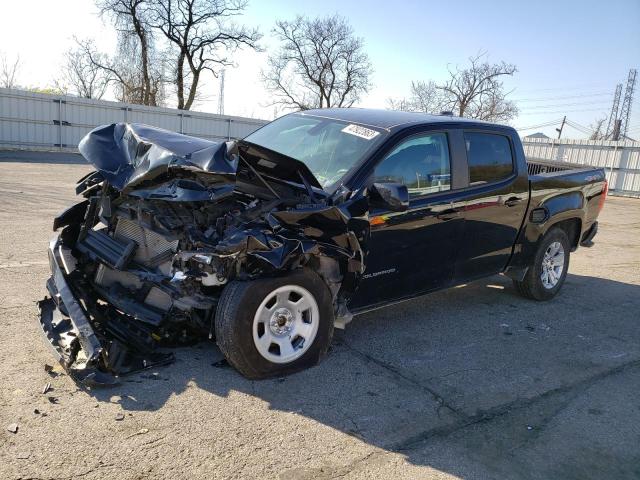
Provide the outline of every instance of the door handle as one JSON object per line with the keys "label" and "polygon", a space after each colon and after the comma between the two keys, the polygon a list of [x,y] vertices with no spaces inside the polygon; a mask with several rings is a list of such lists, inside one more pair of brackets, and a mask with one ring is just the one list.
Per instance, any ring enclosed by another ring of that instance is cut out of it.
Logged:
{"label": "door handle", "polygon": [[515,206],[522,201],[520,198],[516,197],[512,197],[504,201],[504,205],[508,207],[512,207]]}

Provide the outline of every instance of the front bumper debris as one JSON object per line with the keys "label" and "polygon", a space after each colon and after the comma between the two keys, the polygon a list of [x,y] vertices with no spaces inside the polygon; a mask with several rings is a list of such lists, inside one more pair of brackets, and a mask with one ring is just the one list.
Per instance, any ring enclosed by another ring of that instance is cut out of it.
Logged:
{"label": "front bumper debris", "polygon": [[60,231],[48,247],[52,274],[47,284],[50,297],[40,302],[42,330],[63,367],[77,379],[89,385],[113,385],[119,376],[173,360],[173,355],[159,351],[165,347],[189,345],[207,337],[213,339],[218,299],[229,281],[248,281],[308,267],[314,269],[329,287],[340,326],[350,318],[346,302],[357,286],[365,267],[366,244],[369,234],[367,189],[353,192],[345,188],[329,196],[305,164],[251,144],[210,142],[141,125],[115,124],[94,129],[79,145],[80,151],[97,170],[79,180],[75,193],[85,198],[54,219],[54,231]]}
{"label": "front bumper debris", "polygon": [[95,330],[93,323],[101,324],[87,309],[88,302],[83,303],[78,297],[79,292],[74,291],[72,276],[75,271],[75,260],[68,249],[61,244],[59,236],[57,235],[51,240],[48,252],[51,271],[51,276],[46,285],[50,295],[38,303],[40,311],[40,324],[47,342],[52,348],[60,364],[73,378],[87,386],[110,386],[118,383],[118,376],[173,361],[173,355],[154,351],[150,348],[141,348],[138,344],[132,349],[125,334],[120,339],[106,330],[101,332]]}

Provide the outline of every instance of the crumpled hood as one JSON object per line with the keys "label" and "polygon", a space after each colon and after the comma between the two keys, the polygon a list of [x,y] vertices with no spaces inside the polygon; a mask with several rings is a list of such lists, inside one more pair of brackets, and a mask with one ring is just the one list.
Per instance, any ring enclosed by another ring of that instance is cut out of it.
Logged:
{"label": "crumpled hood", "polygon": [[[111,185],[121,191],[128,192],[157,177],[175,170],[186,170],[214,174],[216,185],[234,184],[236,172],[238,168],[238,146],[236,142],[215,142],[189,136],[142,124],[117,123],[97,127],[85,136],[81,141],[78,148],[87,161],[92,164]],[[257,146],[246,145],[247,150],[243,157],[243,161],[251,165],[252,169],[280,179],[299,183],[301,176],[314,187],[321,188],[318,181],[305,164],[294,159],[269,151],[256,150]]]}
{"label": "crumpled hood", "polygon": [[216,142],[195,138],[154,127],[138,124],[116,123],[95,128],[80,141],[79,150],[86,160],[96,168],[112,186],[120,190],[130,190],[145,181],[150,180],[175,168],[187,169],[221,175],[221,180],[226,178],[229,183],[233,183],[238,161],[227,153],[233,143]]}

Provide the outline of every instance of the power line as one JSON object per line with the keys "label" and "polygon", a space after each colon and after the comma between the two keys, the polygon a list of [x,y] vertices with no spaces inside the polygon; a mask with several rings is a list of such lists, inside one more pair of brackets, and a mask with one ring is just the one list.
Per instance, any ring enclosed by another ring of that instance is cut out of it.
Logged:
{"label": "power line", "polygon": [[569,120],[567,120],[567,124],[571,126],[573,128],[585,134],[586,134],[590,135],[594,133],[594,130],[590,128]]}
{"label": "power line", "polygon": [[609,104],[609,101],[589,101],[585,102],[577,102],[563,103],[544,105],[529,106],[525,106],[522,108],[528,110],[537,109],[541,109],[563,107],[570,107],[588,105],[600,105]]}
{"label": "power line", "polygon": [[570,126],[575,129],[583,132],[584,133],[591,132],[590,130],[585,127],[583,127],[579,125],[568,120],[567,121],[566,123]]}
{"label": "power line", "polygon": [[[579,123],[566,118],[564,120],[561,118],[534,125],[523,127],[516,127],[516,131],[525,131],[534,129],[547,127],[554,126],[562,122],[567,126],[576,130],[581,133],[585,135],[591,136],[594,132],[594,130]],[[556,128],[556,132],[561,129]]]}
{"label": "power line", "polygon": [[598,111],[602,112],[604,108],[593,108],[589,109],[566,110],[560,110],[551,112],[547,111],[536,111],[532,112],[520,113],[517,115],[551,115],[555,114],[574,113],[583,112]]}
{"label": "power line", "polygon": [[578,98],[590,97],[607,96],[611,96],[611,92],[602,92],[604,93],[585,94],[581,95],[559,96],[548,97],[526,98],[514,98],[513,100],[521,102],[521,101],[536,102],[541,101],[556,100],[560,100]]}
{"label": "power line", "polygon": [[521,131],[545,127],[555,125],[562,120],[560,118],[540,124],[517,128],[515,129]]}
{"label": "power line", "polygon": [[557,91],[577,90],[598,87],[596,88],[605,87],[609,85],[605,83],[593,83],[591,84],[587,84],[568,86],[547,88],[537,89],[525,89],[521,91],[522,93],[529,92]]}

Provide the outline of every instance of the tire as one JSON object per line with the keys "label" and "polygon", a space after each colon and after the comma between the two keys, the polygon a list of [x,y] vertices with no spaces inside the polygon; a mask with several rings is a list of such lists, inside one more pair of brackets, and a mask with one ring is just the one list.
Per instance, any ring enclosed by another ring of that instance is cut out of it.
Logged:
{"label": "tire", "polygon": [[[515,288],[520,295],[526,298],[541,301],[549,300],[557,295],[565,281],[569,266],[570,254],[570,245],[568,237],[565,231],[559,228],[552,228],[541,240],[535,255],[533,264],[529,268],[522,282],[515,280],[513,281]],[[553,277],[547,276],[545,281],[544,275],[545,269],[545,261],[549,260],[549,255],[554,263],[547,264],[546,270],[549,271],[548,265],[557,265],[559,256],[552,251],[558,244],[562,246],[563,260],[561,274],[557,275],[557,269],[553,268]],[[546,259],[545,254],[549,254]]]}
{"label": "tire", "polygon": [[229,363],[248,379],[259,379],[290,374],[317,364],[327,351],[333,334],[334,316],[332,297],[324,281],[314,272],[308,269],[300,269],[281,277],[265,278],[248,281],[231,281],[223,291],[216,310],[215,325],[216,342]]}

